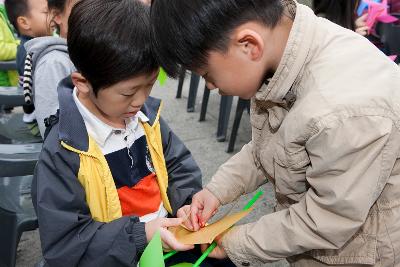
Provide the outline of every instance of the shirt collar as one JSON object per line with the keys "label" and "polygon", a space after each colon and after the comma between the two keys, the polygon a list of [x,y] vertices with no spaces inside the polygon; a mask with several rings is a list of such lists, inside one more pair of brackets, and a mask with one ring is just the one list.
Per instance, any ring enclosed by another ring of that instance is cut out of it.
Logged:
{"label": "shirt collar", "polygon": [[289,17],[294,18],[293,25],[280,63],[272,78],[268,79],[261,87],[258,91],[255,97],[257,101],[270,101],[274,103],[285,103],[284,99],[292,86],[294,84],[301,78],[304,67],[311,56],[309,52],[314,41],[315,25],[316,17],[311,9],[292,0],[280,0],[284,3],[285,11]]}
{"label": "shirt collar", "polygon": [[134,133],[139,125],[139,120],[142,122],[148,122],[149,120],[147,116],[140,110],[135,116],[125,119],[126,127],[125,129],[117,128],[111,126],[102,121],[86,108],[80,101],[77,96],[77,90],[78,89],[74,88],[73,93],[73,98],[80,113],[83,119],[89,135],[101,146],[104,146],[108,139],[111,135],[117,132],[127,132],[127,134]]}

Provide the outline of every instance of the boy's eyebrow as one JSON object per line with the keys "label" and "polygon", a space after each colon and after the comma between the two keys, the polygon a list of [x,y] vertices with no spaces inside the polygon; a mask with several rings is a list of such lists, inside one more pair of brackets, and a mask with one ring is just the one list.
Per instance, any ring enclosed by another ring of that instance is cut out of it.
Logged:
{"label": "boy's eyebrow", "polygon": [[134,90],[132,91],[138,90],[141,86],[142,85],[137,85],[135,86],[130,88],[130,90]]}

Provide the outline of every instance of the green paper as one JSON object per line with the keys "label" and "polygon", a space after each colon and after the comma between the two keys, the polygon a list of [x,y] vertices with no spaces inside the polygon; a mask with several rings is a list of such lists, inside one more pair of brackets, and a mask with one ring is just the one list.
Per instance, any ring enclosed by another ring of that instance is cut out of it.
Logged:
{"label": "green paper", "polygon": [[[183,263],[172,266],[173,267],[198,267],[207,257],[213,250],[217,245],[214,241],[201,256],[193,265],[189,263]],[[246,205],[242,210],[244,211],[250,209],[258,199],[262,196],[264,192],[261,190],[259,190]],[[164,256],[165,260],[166,259],[177,253],[176,251],[172,251],[165,255]]]}
{"label": "green paper", "polygon": [[179,252],[177,251],[173,251],[175,250],[171,251],[163,255],[164,260],[166,260],[171,257],[177,253]]}
{"label": "green paper", "polygon": [[[194,267],[198,267],[207,257],[213,250],[217,245],[215,241],[207,248],[207,250],[203,252],[202,256],[197,260],[193,266]],[[244,211],[250,209],[254,204],[260,197],[263,193],[262,189],[261,191],[260,189],[252,198],[242,210]]]}
{"label": "green paper", "polygon": [[159,74],[158,76],[158,80],[161,86],[165,85],[167,79],[167,75],[165,71],[164,72],[163,68],[160,68]]}
{"label": "green paper", "polygon": [[160,233],[158,230],[154,235],[152,239],[147,246],[144,251],[140,259],[139,264],[140,267],[165,267],[163,256],[163,252],[162,247]]}
{"label": "green paper", "polygon": [[197,260],[193,266],[194,267],[199,267],[200,265],[208,256],[214,249],[217,245],[218,244],[214,241],[203,253],[199,259]]}
{"label": "green paper", "polygon": [[261,190],[259,190],[246,205],[242,210],[244,210],[242,211],[250,209],[259,198],[262,194],[263,196],[263,191]]}

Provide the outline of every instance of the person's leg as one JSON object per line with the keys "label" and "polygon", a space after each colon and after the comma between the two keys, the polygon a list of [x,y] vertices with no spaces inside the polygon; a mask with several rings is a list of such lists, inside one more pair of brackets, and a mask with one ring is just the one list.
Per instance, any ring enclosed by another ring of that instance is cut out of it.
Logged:
{"label": "person's leg", "polygon": [[24,110],[23,121],[26,123],[32,123],[36,121],[36,118],[34,112],[35,108],[33,104],[25,104],[27,105],[23,105],[23,112]]}

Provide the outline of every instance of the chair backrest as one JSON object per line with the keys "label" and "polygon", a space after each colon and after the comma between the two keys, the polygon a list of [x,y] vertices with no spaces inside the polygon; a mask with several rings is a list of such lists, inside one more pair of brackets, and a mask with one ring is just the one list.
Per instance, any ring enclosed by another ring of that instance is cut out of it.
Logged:
{"label": "chair backrest", "polygon": [[32,175],[28,176],[6,177],[0,177],[0,227],[3,231],[0,231],[0,239],[2,240],[0,243],[0,266],[15,266],[18,243],[23,232],[38,229],[38,222],[32,202],[32,198],[30,192],[32,181]]}
{"label": "chair backrest", "polygon": [[42,144],[39,143],[35,144],[0,144],[0,166],[1,172],[0,177],[9,177],[27,175],[31,175],[34,173],[34,169],[38,160],[39,156],[42,146]]}

